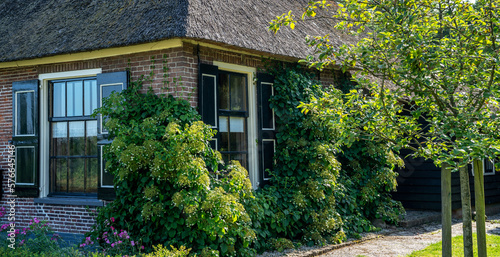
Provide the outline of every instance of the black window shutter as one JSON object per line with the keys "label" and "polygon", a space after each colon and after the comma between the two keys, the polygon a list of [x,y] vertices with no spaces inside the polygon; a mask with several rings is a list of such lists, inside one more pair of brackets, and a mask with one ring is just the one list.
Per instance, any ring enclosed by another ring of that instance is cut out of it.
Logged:
{"label": "black window shutter", "polygon": [[257,80],[258,116],[258,142],[259,170],[259,186],[262,186],[268,183],[270,176],[267,170],[272,170],[274,165],[274,155],[276,144],[276,129],[274,112],[270,106],[269,100],[274,94],[274,89],[273,87],[274,79],[270,74],[257,73]]}
{"label": "black window shutter", "polygon": [[[108,132],[103,126],[105,121],[105,117],[98,116],[98,153],[100,157],[99,159],[98,194],[98,199],[108,200],[112,200],[115,198],[115,194],[113,180],[114,178],[112,174],[105,171],[105,161],[103,158],[104,149],[106,145],[111,143],[112,139],[108,138]],[[127,71],[121,71],[123,72],[103,73],[97,75],[98,95],[99,107],[101,107],[103,99],[109,96],[113,92],[120,92],[128,87],[129,75]]]}
{"label": "black window shutter", "polygon": [[20,197],[38,197],[39,195],[39,102],[39,80],[30,80],[26,81],[15,82],[12,84],[13,120],[13,133],[12,141],[15,146],[15,156],[16,178],[15,194]]}
{"label": "black window shutter", "polygon": [[218,67],[216,66],[205,64],[200,64],[199,71],[199,112],[202,117],[202,121],[216,129],[217,127],[217,85]]}

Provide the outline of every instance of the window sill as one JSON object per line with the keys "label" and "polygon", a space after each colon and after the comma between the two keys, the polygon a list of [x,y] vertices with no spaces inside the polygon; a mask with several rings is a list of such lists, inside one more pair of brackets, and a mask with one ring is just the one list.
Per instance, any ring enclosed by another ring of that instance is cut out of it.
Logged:
{"label": "window sill", "polygon": [[73,198],[53,197],[46,197],[42,198],[36,198],[34,199],[34,203],[48,204],[57,205],[64,205],[83,206],[93,206],[100,207],[104,206],[104,202],[100,200],[93,198]]}

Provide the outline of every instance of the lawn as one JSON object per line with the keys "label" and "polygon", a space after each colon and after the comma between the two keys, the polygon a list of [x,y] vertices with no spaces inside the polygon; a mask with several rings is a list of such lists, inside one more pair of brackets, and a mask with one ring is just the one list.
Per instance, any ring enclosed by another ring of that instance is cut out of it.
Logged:
{"label": "lawn", "polygon": [[[442,243],[438,242],[430,245],[426,248],[422,250],[416,251],[406,257],[419,257],[442,256]],[[488,256],[500,256],[500,236],[496,235],[491,235],[487,234],[487,252]],[[457,236],[452,239],[452,256],[464,256],[463,245],[463,236]],[[478,256],[477,255],[476,234],[473,234],[474,248],[474,256]]]}

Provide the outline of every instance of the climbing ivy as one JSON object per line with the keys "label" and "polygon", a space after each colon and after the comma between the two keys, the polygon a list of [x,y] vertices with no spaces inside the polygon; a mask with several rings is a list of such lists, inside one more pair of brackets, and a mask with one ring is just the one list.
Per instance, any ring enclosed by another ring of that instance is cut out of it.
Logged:
{"label": "climbing ivy", "polygon": [[[277,69],[269,68],[275,77],[274,86],[275,94],[270,101],[277,118],[277,143],[275,155],[275,165],[270,183],[255,193],[256,198],[244,202],[258,236],[256,247],[260,251],[267,248],[273,247],[271,238],[284,238],[309,244],[337,243],[344,240],[346,235],[355,236],[361,232],[374,230],[370,220],[381,219],[395,224],[403,210],[400,203],[392,200],[389,193],[395,189],[397,175],[393,170],[398,159],[381,143],[364,141],[356,142],[350,146],[342,146],[337,144],[338,131],[334,131],[316,116],[305,114],[297,106],[312,99],[321,97],[328,89],[315,79],[315,75],[308,72],[299,67],[286,67]],[[346,88],[352,86],[349,80],[345,80],[348,76],[339,82]]]}

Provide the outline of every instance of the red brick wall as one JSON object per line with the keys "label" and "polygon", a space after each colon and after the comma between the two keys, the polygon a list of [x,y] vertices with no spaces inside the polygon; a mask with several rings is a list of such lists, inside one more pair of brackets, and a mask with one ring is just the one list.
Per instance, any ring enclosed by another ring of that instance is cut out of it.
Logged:
{"label": "red brick wall", "polygon": [[[183,47],[171,49],[84,61],[53,64],[19,68],[0,69],[0,169],[2,173],[2,184],[4,192],[7,188],[6,175],[7,142],[12,138],[12,82],[33,79],[37,79],[39,74],[80,70],[85,69],[102,68],[102,72],[112,72],[130,69],[131,75],[131,81],[136,81],[142,76],[148,77],[153,70],[152,82],[144,82],[144,90],[150,87],[158,94],[170,94],[190,101],[192,106],[197,106],[198,55],[203,63],[212,63],[216,61],[252,67],[262,67],[261,57],[202,47],[186,43]],[[95,208],[91,207],[87,210],[85,206],[72,206],[41,204],[35,204],[31,198],[19,198],[16,202],[16,224],[17,228],[25,227],[30,220],[35,217],[41,220],[47,220],[53,229],[58,232],[81,233],[89,231],[94,221],[91,212],[95,212]],[[331,84],[335,81],[332,73],[325,73],[320,75],[325,84]],[[0,205],[8,210],[6,192],[4,193]],[[0,219],[2,224],[6,222],[6,216]],[[167,68],[165,73],[163,67]]]}

